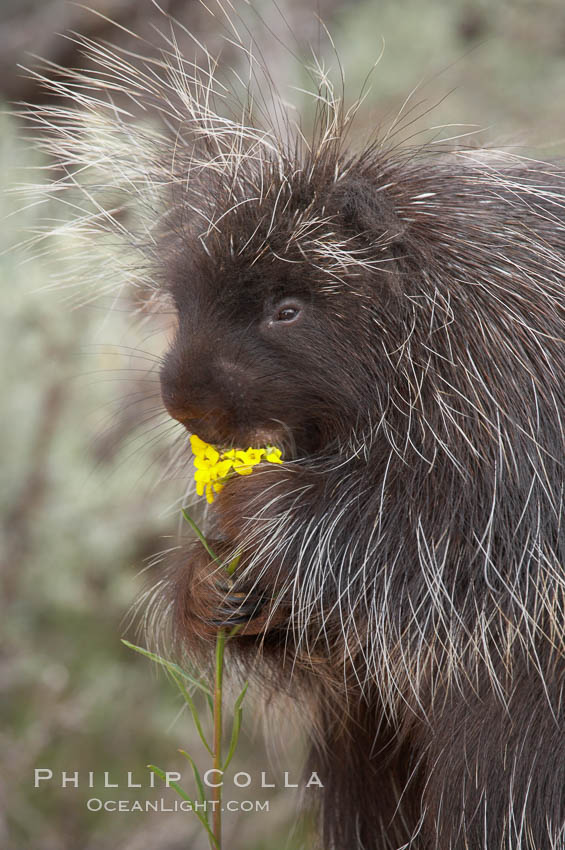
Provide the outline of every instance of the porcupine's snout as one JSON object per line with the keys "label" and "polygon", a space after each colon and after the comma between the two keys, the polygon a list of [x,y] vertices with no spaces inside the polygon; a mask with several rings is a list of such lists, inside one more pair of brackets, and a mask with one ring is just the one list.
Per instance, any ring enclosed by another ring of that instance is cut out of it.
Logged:
{"label": "porcupine's snout", "polygon": [[194,433],[207,442],[223,446],[251,444],[258,427],[262,422],[262,408],[256,372],[252,364],[246,365],[230,354],[229,347],[218,343],[202,344],[195,340],[187,343],[177,340],[166,357],[160,375],[162,400],[169,414],[183,424],[189,432]]}
{"label": "porcupine's snout", "polygon": [[160,376],[162,400],[169,414],[184,425],[190,432],[198,434],[205,441],[216,444],[220,444],[230,440],[238,419],[238,412],[233,404],[226,386],[227,381],[211,352],[203,352],[197,355],[173,348],[166,357]]}

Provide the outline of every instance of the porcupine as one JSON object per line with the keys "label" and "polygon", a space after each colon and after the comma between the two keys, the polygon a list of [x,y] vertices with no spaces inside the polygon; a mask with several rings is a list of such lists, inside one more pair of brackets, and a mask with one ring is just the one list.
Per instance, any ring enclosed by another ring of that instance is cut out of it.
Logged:
{"label": "porcupine", "polygon": [[[51,188],[78,190],[84,201],[74,228],[108,230],[140,254],[135,266],[124,260],[125,273],[173,301],[179,325],[161,374],[163,400],[170,414],[203,439],[222,447],[274,444],[284,449],[285,463],[229,480],[213,506],[212,547],[225,559],[242,554],[233,587],[227,588],[200,543],[189,547],[157,588],[158,603],[172,615],[176,640],[190,651],[201,651],[223,625],[243,625],[229,647],[252,667],[261,663],[271,687],[308,697],[313,732],[312,763],[324,783],[319,839],[325,848],[547,849],[565,848],[564,635],[564,386],[565,181],[558,166],[493,151],[400,148],[385,133],[356,152],[348,139],[352,119],[321,70],[313,132],[288,134],[292,122],[279,103],[267,120],[250,102],[228,117],[213,104],[228,92],[209,64],[206,74],[179,56],[172,41],[169,55],[140,66],[125,53],[83,41],[99,72],[62,72],[53,88],[73,102],[38,108],[32,116],[45,130],[44,144],[67,172]],[[150,110],[163,126],[140,125],[111,98],[115,92]]]}

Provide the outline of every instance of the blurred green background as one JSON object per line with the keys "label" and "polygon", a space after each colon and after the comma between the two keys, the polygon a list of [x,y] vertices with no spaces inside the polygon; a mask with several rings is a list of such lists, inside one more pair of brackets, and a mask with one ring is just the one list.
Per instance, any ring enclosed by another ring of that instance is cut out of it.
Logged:
{"label": "blurred green background", "polygon": [[[64,291],[48,288],[71,263],[73,247],[56,235],[44,247],[57,248],[57,260],[42,257],[42,249],[14,250],[44,225],[45,210],[25,202],[16,187],[42,179],[43,158],[24,139],[26,130],[9,112],[14,101],[42,102],[46,94],[16,66],[34,64],[33,53],[70,67],[84,62],[73,43],[58,33],[74,30],[129,47],[129,36],[108,24],[105,15],[157,42],[152,26],[167,29],[150,0],[90,0],[102,18],[61,0],[2,0],[0,7],[0,95],[7,105],[0,119],[2,225],[0,232],[2,407],[0,442],[2,457],[1,641],[0,650],[0,846],[3,850],[170,850],[207,847],[195,818],[187,813],[97,813],[86,810],[88,798],[155,798],[155,791],[125,789],[127,770],[145,784],[149,761],[187,776],[178,747],[199,753],[190,721],[170,683],[120,643],[120,636],[143,641],[129,623],[131,609],[149,577],[159,575],[160,553],[176,545],[179,507],[191,465],[186,456],[186,474],[164,475],[176,430],[159,409],[157,370],[165,335],[132,322],[127,299],[113,309],[108,299],[77,309]],[[467,3],[460,0],[367,0],[362,2],[280,0],[279,4],[257,3],[266,25],[254,24],[253,32],[268,57],[270,72],[286,98],[307,111],[310,103],[294,88],[304,81],[293,52],[309,63],[308,42],[318,49],[317,10],[332,34],[345,73],[347,97],[355,100],[373,63],[383,52],[356,127],[359,139],[396,116],[408,95],[418,86],[406,110],[404,137],[427,130],[433,137],[470,133],[469,145],[511,146],[520,153],[555,159],[565,150],[565,4],[560,0]],[[281,789],[269,793],[270,813],[238,813],[226,817],[226,846],[231,850],[275,850],[300,846],[293,829],[298,793]],[[255,775],[266,769],[280,781],[286,769],[297,775],[303,752],[298,725],[291,714],[286,727],[262,735],[262,705],[249,699],[244,740],[236,768]],[[222,45],[219,23],[197,0],[170,0],[162,5],[216,52]],[[51,768],[55,781],[34,789],[34,768]],[[81,787],[61,788],[61,771],[80,771]],[[338,78],[337,59],[322,37],[318,48]],[[103,791],[104,771],[122,788]],[[253,800],[266,796],[253,790],[238,797]],[[95,771],[95,789],[87,788],[88,771]],[[224,58],[233,61],[224,44]]]}

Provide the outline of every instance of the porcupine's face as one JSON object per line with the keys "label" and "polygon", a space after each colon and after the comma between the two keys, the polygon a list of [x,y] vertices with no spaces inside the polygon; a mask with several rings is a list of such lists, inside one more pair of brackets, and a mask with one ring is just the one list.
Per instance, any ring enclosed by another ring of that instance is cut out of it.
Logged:
{"label": "porcupine's face", "polygon": [[276,258],[273,254],[254,264],[226,253],[222,260],[186,258],[178,263],[169,285],[178,317],[178,330],[161,372],[162,399],[171,415],[207,442],[222,446],[243,447],[273,443],[283,447],[286,455],[308,455],[322,449],[355,420],[359,386],[354,367],[356,354],[344,343],[354,335],[354,304],[338,304],[322,292],[319,283],[303,263],[290,263]]}

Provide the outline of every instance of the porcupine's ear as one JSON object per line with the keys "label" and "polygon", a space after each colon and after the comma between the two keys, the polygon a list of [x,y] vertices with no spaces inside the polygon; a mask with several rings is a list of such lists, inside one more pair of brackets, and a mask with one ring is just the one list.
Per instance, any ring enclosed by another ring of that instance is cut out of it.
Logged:
{"label": "porcupine's ear", "polygon": [[374,235],[386,231],[401,237],[404,230],[404,225],[395,214],[394,208],[383,192],[375,192],[374,183],[363,177],[351,177],[344,180],[337,185],[332,194],[332,200],[345,227],[353,233],[359,234]]}
{"label": "porcupine's ear", "polygon": [[400,283],[399,277],[395,272],[401,273],[408,252],[405,242],[408,237],[407,226],[397,215],[392,202],[384,192],[375,192],[374,183],[363,177],[348,177],[337,185],[332,194],[332,206],[347,235],[363,243],[370,254],[374,248],[379,262],[386,265],[388,279],[392,291],[399,291]]}

